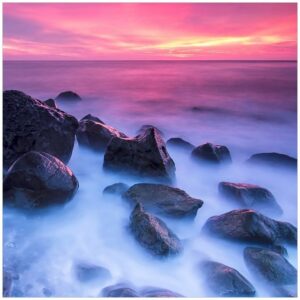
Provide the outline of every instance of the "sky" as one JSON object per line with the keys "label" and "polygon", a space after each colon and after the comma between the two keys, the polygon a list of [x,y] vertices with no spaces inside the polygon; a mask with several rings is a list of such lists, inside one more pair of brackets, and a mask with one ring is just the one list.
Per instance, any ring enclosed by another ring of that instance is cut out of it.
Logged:
{"label": "sky", "polygon": [[5,60],[127,60],[136,59],[159,60],[163,59],[214,60],[297,60],[297,4],[293,3],[154,3],[21,3],[3,3],[3,10],[4,29],[3,34],[3,51]]}

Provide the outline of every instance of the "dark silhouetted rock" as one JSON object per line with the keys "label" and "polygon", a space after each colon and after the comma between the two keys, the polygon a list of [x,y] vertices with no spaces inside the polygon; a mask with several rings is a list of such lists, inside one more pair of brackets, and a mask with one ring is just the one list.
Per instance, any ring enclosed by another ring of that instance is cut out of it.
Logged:
{"label": "dark silhouetted rock", "polygon": [[106,287],[102,290],[101,295],[103,297],[139,297],[138,293],[137,293],[132,286],[128,284],[118,283],[120,284],[113,285]]}
{"label": "dark silhouetted rock", "polygon": [[162,136],[164,136],[163,132],[158,128],[152,125],[142,125],[140,129],[137,132],[138,135],[141,135],[145,133],[145,131],[147,131],[149,129],[153,128]]}
{"label": "dark silhouetted rock", "polygon": [[10,205],[23,208],[43,207],[54,204],[61,204],[70,200],[78,189],[78,182],[71,170],[58,159],[46,153],[42,152],[31,151],[20,157],[9,169],[3,185],[4,191],[4,201]]}
{"label": "dark silhouetted rock", "polygon": [[282,285],[297,284],[297,271],[283,256],[278,253],[271,250],[255,247],[247,247],[244,251],[244,258],[246,263],[249,268],[256,276],[258,275],[266,280],[271,283],[277,285]]}
{"label": "dark silhouetted rock", "polygon": [[200,268],[203,275],[206,283],[208,287],[216,296],[223,297],[250,297],[254,296],[256,292],[255,289],[251,283],[235,269],[220,263],[212,261],[205,261],[200,264]]}
{"label": "dark silhouetted rock", "polygon": [[57,101],[80,101],[82,100],[80,96],[76,93],[72,91],[63,91],[65,92],[61,92],[55,99]]}
{"label": "dark silhouetted rock", "polygon": [[227,147],[226,146],[216,145],[210,143],[206,143],[195,148],[192,152],[192,158],[198,161],[216,164],[226,164],[231,163],[231,156],[229,151]]}
{"label": "dark silhouetted rock", "polygon": [[104,124],[105,124],[104,122],[97,117],[94,116],[90,114],[89,114],[85,116],[79,121],[88,120],[89,120]]}
{"label": "dark silhouetted rock", "polygon": [[270,244],[281,243],[290,243],[295,245],[297,242],[297,228],[290,224],[291,223],[277,221],[267,217],[253,210],[244,209],[240,210],[234,210],[227,213],[209,218],[204,225],[203,230],[213,236],[233,240],[254,243]]}
{"label": "dark silhouetted rock", "polygon": [[101,266],[96,265],[88,263],[83,263],[83,262],[75,265],[75,272],[77,277],[79,281],[83,282],[87,282],[95,280],[106,280],[110,278],[111,278],[111,274],[109,270]]}
{"label": "dark silhouetted rock", "polygon": [[110,185],[106,187],[103,191],[103,194],[107,194],[114,195],[122,196],[129,188],[129,186],[123,183],[116,183],[111,185]]}
{"label": "dark silhouetted rock", "polygon": [[78,122],[74,117],[67,114],[58,109],[52,108],[42,102],[31,97],[19,91],[10,90],[3,93],[3,125],[4,127],[3,136],[4,168],[10,167],[13,162],[23,154],[33,150],[46,152],[57,157],[67,164],[71,156],[74,144],[76,130],[78,126]]}
{"label": "dark silhouetted rock", "polygon": [[240,183],[222,182],[219,185],[219,192],[225,197],[236,202],[239,206],[239,208],[252,208],[260,211],[266,213],[270,212],[278,215],[282,214],[282,210],[272,193],[266,189],[256,185]]}
{"label": "dark silhouetted rock", "polygon": [[44,103],[48,105],[50,107],[54,108],[58,108],[54,99],[47,99],[49,100],[45,100]]}
{"label": "dark silhouetted rock", "polygon": [[172,255],[179,254],[183,249],[181,242],[175,234],[167,227],[165,223],[158,218],[144,211],[143,207],[139,204],[137,204],[134,209],[131,215],[130,220],[130,227],[131,231],[138,242],[151,253],[156,256],[167,256]]}
{"label": "dark silhouetted rock", "polygon": [[193,198],[188,195],[185,191],[165,185],[157,184],[142,183],[140,184],[136,184],[129,188],[125,194],[124,193],[124,198],[135,204],[140,203],[146,208],[144,209],[157,213],[174,217],[195,217],[199,208],[204,204],[202,200]]}
{"label": "dark silhouetted rock", "polygon": [[106,149],[106,152],[104,158],[104,169],[109,171],[120,172],[127,174],[153,178],[157,180],[172,181],[175,176],[175,165],[173,161],[166,150],[166,146],[158,131],[154,128],[148,128],[144,133],[134,138],[120,138],[116,137],[112,138]]}
{"label": "dark silhouetted rock", "polygon": [[274,153],[261,153],[252,155],[247,161],[247,163],[256,165],[260,165],[272,167],[282,167],[296,169],[297,167],[297,159],[284,154],[276,153],[272,152]]}
{"label": "dark silhouetted rock", "polygon": [[170,290],[156,287],[145,287],[141,289],[140,293],[139,293],[141,297],[154,297],[167,298],[171,297],[172,298],[181,297],[185,297],[181,295]]}
{"label": "dark silhouetted rock", "polygon": [[191,151],[196,147],[190,143],[186,141],[181,138],[170,138],[167,142],[167,147],[170,147],[179,148],[183,150]]}
{"label": "dark silhouetted rock", "polygon": [[11,297],[12,289],[13,276],[12,275],[9,271],[3,270],[3,296],[6,297]]}
{"label": "dark silhouetted rock", "polygon": [[114,137],[119,137],[126,138],[127,136],[123,133],[119,132],[119,131],[112,127],[99,122],[97,122],[90,120],[86,119],[80,121],[76,134],[79,145],[87,147],[95,151],[104,151],[110,141]]}

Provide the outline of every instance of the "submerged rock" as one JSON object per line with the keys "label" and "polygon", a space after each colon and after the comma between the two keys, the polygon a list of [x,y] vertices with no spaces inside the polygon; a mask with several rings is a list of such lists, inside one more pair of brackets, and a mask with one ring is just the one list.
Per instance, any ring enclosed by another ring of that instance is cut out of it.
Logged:
{"label": "submerged rock", "polygon": [[145,287],[141,289],[140,293],[140,297],[152,297],[169,298],[169,297],[173,298],[180,297],[185,297],[182,295],[167,289],[156,287]]}
{"label": "submerged rock", "polygon": [[78,126],[78,122],[74,117],[67,114],[60,110],[48,106],[41,101],[34,99],[20,91],[10,90],[3,93],[3,144],[4,168],[10,167],[13,162],[22,155],[33,150],[46,152],[57,157],[67,164],[71,156],[74,144],[76,130]]}
{"label": "submerged rock", "polygon": [[227,147],[225,146],[219,145],[215,145],[211,143],[206,143],[195,148],[192,152],[192,158],[198,161],[216,164],[226,164],[231,163],[231,156],[229,151]]}
{"label": "submerged rock", "polygon": [[253,210],[247,209],[242,209],[240,210],[234,210],[227,213],[209,218],[204,225],[203,230],[210,235],[222,238],[239,241],[254,243],[268,244],[283,243],[297,244],[297,228],[290,223],[278,221],[267,217]]}
{"label": "submerged rock", "polygon": [[274,285],[288,285],[297,283],[297,270],[280,254],[276,252],[269,249],[265,249],[256,247],[247,247],[244,251],[244,258],[246,263],[249,268],[256,276],[258,275]]}
{"label": "submerged rock", "polygon": [[84,282],[86,282],[96,280],[106,280],[110,278],[111,278],[111,274],[109,270],[101,266],[96,265],[82,262],[83,263],[77,263],[75,266],[75,272],[77,277],[79,281]]}
{"label": "submerged rock", "polygon": [[192,198],[184,191],[180,189],[171,187],[166,185],[159,184],[139,183],[141,184],[136,184],[129,188],[125,194],[124,193],[124,198],[135,204],[140,202],[146,209],[157,213],[174,217],[195,217],[199,208],[203,206],[203,201],[199,199]]}
{"label": "submerged rock", "polygon": [[7,204],[21,208],[25,208],[44,207],[49,205],[65,203],[70,200],[78,189],[78,182],[71,170],[58,159],[46,153],[42,152],[31,151],[20,157],[10,168],[4,180],[3,186],[4,192],[4,200]]}
{"label": "submerged rock", "polygon": [[273,152],[274,153],[260,153],[252,155],[246,162],[250,164],[258,165],[262,165],[272,167],[283,167],[287,168],[296,169],[297,167],[297,159],[293,157],[291,157],[287,155]]}
{"label": "submerged rock", "polygon": [[131,285],[127,284],[126,284],[121,283],[117,284],[105,287],[102,291],[100,296],[105,297],[139,297],[139,295]]}
{"label": "submerged rock", "polygon": [[129,186],[123,183],[117,183],[110,185],[106,187],[103,191],[103,194],[108,194],[122,196],[129,188]]}
{"label": "submerged rock", "polygon": [[95,151],[104,151],[110,141],[114,137],[119,137],[126,138],[127,136],[123,133],[120,132],[116,129],[110,126],[106,125],[102,123],[87,119],[80,121],[76,134],[79,145],[87,147]]}
{"label": "submerged rock", "polygon": [[154,128],[149,128],[144,131],[144,133],[134,138],[122,138],[116,137],[112,138],[106,149],[103,166],[105,170],[119,172],[137,176],[148,177],[158,180],[171,181],[175,178],[175,165],[172,159],[169,155],[166,149],[166,146],[158,131]]}
{"label": "submerged rock", "polygon": [[76,93],[72,91],[63,91],[65,92],[61,92],[55,99],[55,100],[60,101],[80,101],[82,100],[80,96]]}
{"label": "submerged rock", "polygon": [[44,103],[48,105],[50,107],[54,108],[58,108],[54,99],[47,99],[49,100],[45,100]]}
{"label": "submerged rock", "polygon": [[105,124],[104,122],[97,117],[90,114],[89,114],[85,116],[79,121],[88,120],[89,120],[104,124]]}
{"label": "submerged rock", "polygon": [[282,214],[282,210],[272,193],[268,190],[259,186],[250,184],[238,183],[225,182],[221,182],[219,185],[219,192],[225,197],[236,202],[240,207],[247,208],[252,208],[266,213],[270,212],[276,214]]}
{"label": "submerged rock", "polygon": [[167,142],[167,147],[174,147],[182,149],[182,150],[191,151],[196,147],[190,143],[186,141],[181,138],[170,138]]}
{"label": "submerged rock", "polygon": [[134,209],[131,215],[130,220],[130,229],[137,241],[152,254],[155,256],[167,256],[172,255],[179,254],[183,249],[181,242],[175,234],[169,229],[165,223],[158,218],[149,213],[145,212],[143,208],[140,204],[137,204]]}
{"label": "submerged rock", "polygon": [[220,263],[213,261],[205,261],[200,264],[200,268],[205,278],[205,281],[208,287],[216,296],[223,297],[251,297],[255,295],[256,291],[252,284],[242,275],[235,269]]}

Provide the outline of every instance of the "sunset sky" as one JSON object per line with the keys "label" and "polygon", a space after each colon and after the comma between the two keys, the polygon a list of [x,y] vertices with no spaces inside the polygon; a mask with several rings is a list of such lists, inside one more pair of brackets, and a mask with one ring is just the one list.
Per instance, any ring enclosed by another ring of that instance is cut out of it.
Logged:
{"label": "sunset sky", "polygon": [[183,4],[145,4],[132,3],[116,4],[95,3],[91,4],[62,4],[57,3],[31,4],[5,3],[3,8],[4,20],[4,59],[29,60],[80,60],[151,59],[211,59],[280,60],[296,60],[297,51],[297,4],[227,3],[220,3],[208,4],[203,3]]}

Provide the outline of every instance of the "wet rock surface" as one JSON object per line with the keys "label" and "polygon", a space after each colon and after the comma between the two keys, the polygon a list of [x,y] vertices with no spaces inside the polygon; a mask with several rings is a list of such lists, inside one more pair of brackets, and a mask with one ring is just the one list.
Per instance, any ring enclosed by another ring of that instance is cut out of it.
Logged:
{"label": "wet rock surface", "polygon": [[75,269],[75,273],[78,280],[82,282],[87,282],[97,280],[106,280],[110,278],[111,278],[111,274],[109,270],[101,266],[100,266],[86,262],[79,262],[81,263],[76,263],[74,267]]}
{"label": "wet rock surface", "polygon": [[46,152],[55,156],[67,164],[71,156],[74,144],[76,130],[78,126],[77,120],[72,116],[67,114],[60,110],[50,107],[42,102],[27,95],[19,91],[12,90],[3,92],[3,145],[4,167],[9,168],[14,161],[22,155],[33,150]]}
{"label": "wet rock surface", "polygon": [[105,124],[102,120],[97,117],[90,114],[87,114],[87,115],[83,117],[80,121],[87,120],[89,120],[97,122],[104,124]]}
{"label": "wet rock surface", "polygon": [[140,297],[154,297],[167,298],[171,297],[172,298],[181,297],[185,297],[182,295],[177,293],[170,290],[157,287],[145,287],[140,290]]}
{"label": "wet rock surface", "polygon": [[71,102],[76,101],[74,102],[79,101],[81,101],[82,100],[80,96],[76,93],[72,91],[63,91],[65,92],[61,92],[55,99],[57,101],[73,101]]}
{"label": "wet rock surface", "polygon": [[113,137],[125,138],[127,137],[124,133],[120,132],[116,129],[108,125],[88,119],[84,119],[79,122],[79,126],[77,130],[76,135],[78,142],[80,146],[84,146],[92,150],[97,151],[104,151],[109,143]]}
{"label": "wet rock surface", "polygon": [[258,275],[266,280],[270,283],[276,285],[288,285],[297,283],[297,271],[288,261],[284,256],[276,252],[269,249],[260,248],[256,247],[247,247],[244,251],[244,258],[246,263],[248,267],[253,273]]}
{"label": "wet rock surface", "polygon": [[216,296],[223,297],[251,297],[255,295],[256,291],[252,284],[241,274],[235,269],[220,263],[213,261],[204,261],[199,264],[201,272],[205,278],[205,281],[208,287]]}
{"label": "wet rock surface", "polygon": [[130,217],[130,230],[138,242],[153,255],[163,257],[179,254],[183,249],[181,242],[177,236],[169,229],[165,223],[158,218],[149,213],[146,212],[140,204],[137,204],[134,209]]}
{"label": "wet rock surface", "polygon": [[196,147],[190,143],[186,141],[181,138],[170,138],[166,143],[168,148],[172,147],[188,151],[191,151]]}
{"label": "wet rock surface", "polygon": [[192,158],[197,161],[200,162],[204,162],[212,164],[226,164],[231,163],[231,156],[229,151],[227,147],[225,146],[219,145],[215,145],[211,143],[206,143],[195,148],[192,152]]}
{"label": "wet rock surface", "polygon": [[180,189],[160,184],[156,184],[142,183],[140,184],[136,184],[129,188],[123,197],[131,202],[135,204],[140,203],[144,206],[146,210],[152,211],[156,213],[178,218],[185,217],[195,217],[199,208],[204,204],[202,200],[190,197],[186,192]]}
{"label": "wet rock surface", "polygon": [[137,292],[131,285],[127,284],[120,283],[118,284],[117,284],[105,287],[102,291],[100,296],[105,297],[139,297],[139,295]]}
{"label": "wet rock surface", "polygon": [[50,99],[44,101],[44,103],[48,105],[50,107],[54,108],[58,108],[55,100],[50,98]]}
{"label": "wet rock surface", "polygon": [[221,182],[218,187],[220,193],[223,197],[233,201],[239,205],[239,208],[252,208],[265,213],[269,213],[273,214],[278,215],[282,214],[282,210],[272,193],[268,190],[264,188],[257,185],[247,184],[243,183]]}
{"label": "wet rock surface", "polygon": [[116,183],[111,185],[110,185],[106,187],[103,191],[103,194],[107,194],[111,195],[122,196],[129,188],[129,186],[123,183]]}
{"label": "wet rock surface", "polygon": [[147,130],[153,128],[154,128],[163,138],[164,134],[160,129],[155,126],[147,124],[146,125],[142,125],[138,131],[137,132],[138,135],[144,134]]}
{"label": "wet rock surface", "polygon": [[174,162],[166,150],[166,146],[159,132],[154,128],[149,128],[144,131],[144,133],[134,138],[122,138],[116,137],[112,138],[106,149],[103,166],[106,171],[119,172],[126,174],[150,178],[163,181],[172,181],[175,176],[175,166]]}
{"label": "wet rock surface", "polygon": [[297,241],[297,228],[290,223],[278,221],[267,217],[253,210],[247,209],[243,209],[239,210],[234,210],[224,214],[217,216],[210,217],[206,222],[203,228],[203,231],[213,236],[242,242],[267,244],[288,243],[296,245]]}
{"label": "wet rock surface", "polygon": [[70,169],[62,162],[60,160],[49,154],[42,152],[31,151],[20,157],[11,167],[8,171],[3,183],[4,195],[4,202],[12,206],[23,208],[33,208],[44,207],[49,205],[60,204],[64,203],[70,200],[78,189],[78,181]]}

